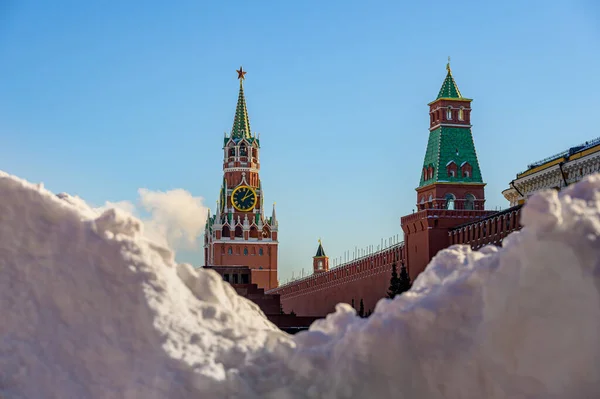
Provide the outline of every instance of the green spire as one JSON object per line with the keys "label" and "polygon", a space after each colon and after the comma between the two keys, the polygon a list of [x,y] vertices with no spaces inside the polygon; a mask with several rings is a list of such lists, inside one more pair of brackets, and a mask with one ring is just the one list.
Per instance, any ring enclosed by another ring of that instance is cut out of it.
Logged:
{"label": "green spire", "polygon": [[447,74],[437,97],[437,99],[444,98],[463,98],[452,75],[450,67],[450,63],[449,61],[446,67],[447,71]]}
{"label": "green spire", "polygon": [[245,79],[244,75],[247,73],[240,66],[240,69],[235,71],[238,73],[238,78],[240,81],[240,86],[234,121],[231,133],[231,137],[240,139],[243,138],[251,138],[250,126],[244,93],[243,86],[243,80]]}

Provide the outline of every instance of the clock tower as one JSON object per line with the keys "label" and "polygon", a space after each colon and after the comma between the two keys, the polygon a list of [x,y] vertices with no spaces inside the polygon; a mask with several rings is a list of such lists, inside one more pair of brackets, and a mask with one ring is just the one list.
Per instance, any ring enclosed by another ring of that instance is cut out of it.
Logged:
{"label": "clock tower", "polygon": [[271,217],[265,217],[263,190],[259,174],[260,168],[260,137],[251,133],[243,85],[246,73],[241,67],[237,71],[240,84],[237,105],[232,129],[229,135],[225,134],[223,148],[223,179],[215,214],[208,217],[205,229],[204,251],[205,259],[205,266],[217,267],[222,266],[246,266],[250,268],[252,283],[266,290],[278,287],[277,272],[278,246],[278,225],[274,203]]}

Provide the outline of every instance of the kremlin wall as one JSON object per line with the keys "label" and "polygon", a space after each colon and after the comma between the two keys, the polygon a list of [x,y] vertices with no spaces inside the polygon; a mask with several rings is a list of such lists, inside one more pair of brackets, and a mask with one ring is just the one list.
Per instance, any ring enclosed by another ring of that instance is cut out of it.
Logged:
{"label": "kremlin wall", "polygon": [[416,189],[416,212],[402,217],[399,223],[404,235],[404,241],[367,254],[333,268],[329,268],[329,259],[321,242],[313,259],[313,274],[279,286],[277,282],[277,239],[278,223],[273,206],[272,217],[265,217],[259,173],[259,138],[251,134],[243,88],[244,70],[238,70],[240,88],[232,132],[224,140],[223,182],[216,213],[208,218],[205,231],[205,265],[221,274],[239,293],[257,303],[270,320],[280,327],[292,331],[305,328],[315,319],[331,313],[339,302],[353,304],[357,310],[361,301],[367,314],[374,310],[377,302],[386,296],[394,262],[398,269],[405,267],[412,282],[423,271],[437,252],[454,244],[467,244],[475,250],[489,244],[501,246],[503,238],[520,228],[520,211],[527,198],[541,190],[551,188],[559,190],[589,174],[600,171],[600,138],[590,141],[530,165],[512,181],[503,194],[512,207],[501,211],[485,209],[485,185],[479,165],[470,124],[471,100],[462,96],[448,63],[446,76],[436,99],[428,104],[430,117],[429,138],[422,167],[419,185]]}

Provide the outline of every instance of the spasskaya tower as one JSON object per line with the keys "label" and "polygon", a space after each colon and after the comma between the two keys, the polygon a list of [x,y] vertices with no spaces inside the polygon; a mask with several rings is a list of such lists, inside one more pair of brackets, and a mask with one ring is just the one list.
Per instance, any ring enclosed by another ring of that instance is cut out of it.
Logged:
{"label": "spasskaya tower", "polygon": [[225,134],[223,149],[223,180],[215,214],[208,217],[205,230],[205,242],[204,246],[205,266],[248,266],[251,271],[251,281],[266,290],[278,287],[277,272],[278,246],[278,225],[274,204],[271,217],[266,217],[264,211],[262,186],[259,174],[260,168],[260,137],[251,133],[243,85],[246,72],[241,68],[237,70],[240,87],[232,130],[229,135]]}

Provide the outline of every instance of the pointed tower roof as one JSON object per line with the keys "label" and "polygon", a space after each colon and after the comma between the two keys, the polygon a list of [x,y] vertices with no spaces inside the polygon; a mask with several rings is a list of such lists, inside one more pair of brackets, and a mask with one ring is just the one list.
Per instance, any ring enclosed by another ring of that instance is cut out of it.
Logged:
{"label": "pointed tower roof", "polygon": [[458,99],[463,98],[453,77],[450,66],[450,56],[446,67],[447,73],[446,77],[444,81],[436,99],[445,98],[449,98]]}
{"label": "pointed tower roof", "polygon": [[319,245],[315,256],[314,256],[315,258],[320,257],[326,257],[325,251],[324,251],[321,240],[319,238]]}
{"label": "pointed tower roof", "polygon": [[276,204],[274,201],[273,206],[273,208],[271,220],[271,225],[273,226],[277,226],[278,222],[277,223],[276,212]]}
{"label": "pointed tower roof", "polygon": [[239,92],[235,115],[232,129],[231,133],[231,137],[235,139],[247,138],[251,138],[249,118],[248,115],[243,87],[243,82],[245,78],[246,71],[243,71],[243,69],[241,66],[240,69],[236,70],[240,84]]}

